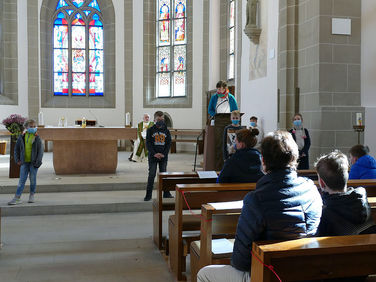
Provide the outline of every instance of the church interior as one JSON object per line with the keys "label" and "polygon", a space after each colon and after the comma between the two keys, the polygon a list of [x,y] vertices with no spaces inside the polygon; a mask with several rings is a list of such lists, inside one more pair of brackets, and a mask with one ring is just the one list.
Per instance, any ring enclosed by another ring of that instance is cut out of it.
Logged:
{"label": "church interior", "polygon": [[[301,153],[309,139],[309,149],[298,158],[306,157],[306,165],[297,167],[297,175],[309,178],[320,189],[321,181],[316,172],[316,159],[337,149],[347,156],[352,165],[352,147],[362,145],[370,156],[376,156],[376,78],[376,0],[0,0],[0,281],[194,281],[216,281],[198,279],[197,274],[202,267],[213,264],[230,265],[232,249],[215,254],[212,239],[233,241],[243,205],[230,208],[224,205],[208,208],[209,203],[242,201],[246,193],[257,188],[256,183],[218,184],[215,180],[227,161],[222,153],[238,143],[222,137],[229,124],[246,128],[258,127],[259,139],[256,148],[262,153],[262,137],[278,130],[291,132]],[[356,235],[347,240],[337,240],[334,235],[324,242],[313,236],[311,243],[279,244],[280,256],[275,258],[272,249],[257,244],[249,246],[252,261],[245,281],[297,281],[349,277],[368,276],[365,281],[376,281],[376,235]],[[43,150],[34,187],[27,182],[21,198],[19,193],[26,155],[33,164],[36,139]],[[368,177],[351,184],[366,189],[371,215],[376,220],[376,180]],[[152,128],[169,130],[170,137],[164,134],[151,139]],[[150,140],[160,147],[169,142],[168,151],[152,151]],[[24,135],[24,156],[17,155],[18,141]],[[274,270],[253,266],[259,261],[261,266],[274,265]],[[231,129],[227,138],[241,138]],[[34,133],[32,144],[25,139]],[[224,97],[227,108],[219,106]],[[337,265],[329,263],[330,259],[341,262]],[[159,124],[159,111],[165,119]],[[158,164],[159,173],[151,177]],[[352,262],[339,257],[353,257]],[[18,129],[11,126],[13,122],[20,125]],[[327,264],[317,262],[326,257]],[[313,255],[318,248],[319,259]],[[305,255],[298,252],[306,248]]]}

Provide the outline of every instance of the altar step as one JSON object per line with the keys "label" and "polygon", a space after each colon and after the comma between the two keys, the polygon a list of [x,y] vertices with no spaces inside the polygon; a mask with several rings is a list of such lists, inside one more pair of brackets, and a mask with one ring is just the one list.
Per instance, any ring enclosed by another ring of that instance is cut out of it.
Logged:
{"label": "altar step", "polygon": [[21,216],[44,215],[79,214],[102,213],[135,212],[146,212],[152,210],[152,201],[144,202],[145,190],[141,191],[107,191],[85,192],[69,192],[47,193],[37,193],[35,197],[36,202],[32,204],[27,203],[28,197],[28,193],[24,193],[21,198],[24,203],[14,206],[7,205],[7,202],[13,198],[14,194],[0,194],[0,205],[2,212],[2,216]]}
{"label": "altar step", "polygon": [[[145,191],[146,187],[146,183],[142,183],[138,182],[139,183],[98,183],[66,184],[37,184],[37,193],[49,193],[72,192],[85,192],[108,191]],[[17,184],[9,184],[5,185],[0,183],[0,194],[11,194],[15,192],[17,188]],[[26,185],[25,188],[24,193],[29,193],[29,185]],[[26,182],[29,183],[29,181]]]}

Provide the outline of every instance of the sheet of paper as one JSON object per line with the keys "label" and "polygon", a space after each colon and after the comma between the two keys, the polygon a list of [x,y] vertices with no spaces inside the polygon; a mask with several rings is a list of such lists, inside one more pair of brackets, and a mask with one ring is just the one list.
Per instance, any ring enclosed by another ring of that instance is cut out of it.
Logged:
{"label": "sheet of paper", "polygon": [[223,254],[232,253],[233,251],[233,243],[227,239],[215,239],[213,240],[212,241],[212,250],[213,254]]}
{"label": "sheet of paper", "polygon": [[215,178],[219,177],[218,176],[216,172],[214,171],[197,171],[197,173],[200,179]]}
{"label": "sheet of paper", "polygon": [[207,203],[209,204],[214,208],[217,210],[234,209],[241,209],[243,206],[243,201],[228,201],[230,202],[225,202]]}

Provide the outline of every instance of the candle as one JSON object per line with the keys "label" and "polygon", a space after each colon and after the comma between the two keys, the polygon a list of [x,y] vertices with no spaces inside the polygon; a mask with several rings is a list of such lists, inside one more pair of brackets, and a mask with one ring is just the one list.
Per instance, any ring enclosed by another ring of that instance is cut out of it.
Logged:
{"label": "candle", "polygon": [[363,125],[362,117],[362,113],[356,113],[356,125],[361,126]]}
{"label": "candle", "polygon": [[131,113],[127,112],[125,118],[126,116],[126,120],[125,125],[128,126],[130,125],[130,114]]}
{"label": "candle", "polygon": [[39,125],[44,126],[44,117],[42,112],[39,112],[38,117],[38,123]]}

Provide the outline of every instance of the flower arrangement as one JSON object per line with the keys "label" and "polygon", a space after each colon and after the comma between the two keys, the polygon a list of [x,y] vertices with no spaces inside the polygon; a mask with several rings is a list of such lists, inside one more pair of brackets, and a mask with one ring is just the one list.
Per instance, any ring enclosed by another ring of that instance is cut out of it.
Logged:
{"label": "flower arrangement", "polygon": [[23,125],[27,118],[25,118],[20,115],[16,114],[13,114],[11,115],[2,121],[2,123],[10,132],[12,136],[14,136],[18,137],[23,131],[24,130]]}

